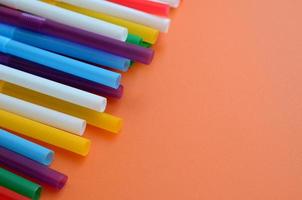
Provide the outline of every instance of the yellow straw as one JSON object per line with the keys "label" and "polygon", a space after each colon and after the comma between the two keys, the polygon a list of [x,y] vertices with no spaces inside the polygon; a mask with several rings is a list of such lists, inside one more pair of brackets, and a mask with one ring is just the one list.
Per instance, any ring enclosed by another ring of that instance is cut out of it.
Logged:
{"label": "yellow straw", "polygon": [[118,133],[121,129],[122,125],[122,119],[111,115],[106,113],[98,112],[73,104],[42,94],[10,83],[0,81],[0,92],[7,95],[24,100],[25,101],[29,102],[58,111],[64,113],[86,120],[88,124],[92,125],[96,127],[101,128],[114,133]]}
{"label": "yellow straw", "polygon": [[88,154],[90,147],[90,140],[69,133],[49,126],[43,124],[17,115],[12,113],[10,113],[0,109],[0,127],[10,130],[29,137],[61,148],[84,156]]}

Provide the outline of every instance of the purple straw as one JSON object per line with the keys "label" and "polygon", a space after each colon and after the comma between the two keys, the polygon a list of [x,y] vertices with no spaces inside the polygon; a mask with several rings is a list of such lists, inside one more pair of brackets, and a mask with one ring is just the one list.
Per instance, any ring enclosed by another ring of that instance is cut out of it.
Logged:
{"label": "purple straw", "polygon": [[72,27],[50,20],[41,17],[26,13],[13,9],[8,8],[0,5],[0,22],[2,22],[28,29],[45,34],[50,35],[68,40],[86,45],[96,49],[102,50],[123,57],[139,62],[146,64],[150,64],[154,56],[154,50],[123,42],[103,36],[89,32],[84,30]]}
{"label": "purple straw", "polygon": [[0,164],[5,166],[8,168],[27,176],[35,179],[42,183],[44,183],[53,187],[57,189],[62,189],[69,178],[65,175],[50,168],[46,166],[29,159],[18,154],[8,150],[2,147],[0,147]]}
{"label": "purple straw", "polygon": [[95,94],[106,97],[121,98],[123,91],[123,86],[121,86],[117,89],[114,89],[94,82],[62,72],[54,69],[49,68],[45,66],[28,61],[21,58],[16,57],[5,54],[0,53],[0,63],[25,72],[29,73],[48,79],[73,87]]}

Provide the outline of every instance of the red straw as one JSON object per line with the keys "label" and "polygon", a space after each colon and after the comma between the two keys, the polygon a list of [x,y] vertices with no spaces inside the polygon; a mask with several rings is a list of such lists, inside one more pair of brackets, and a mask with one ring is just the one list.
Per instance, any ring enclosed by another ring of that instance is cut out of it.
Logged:
{"label": "red straw", "polygon": [[20,195],[19,194],[12,191],[8,189],[1,186],[0,187],[0,200],[29,200],[29,199]]}
{"label": "red straw", "polygon": [[147,0],[109,0],[109,1],[126,6],[132,8],[146,12],[152,14],[168,17],[169,15],[170,8],[168,4],[160,3]]}

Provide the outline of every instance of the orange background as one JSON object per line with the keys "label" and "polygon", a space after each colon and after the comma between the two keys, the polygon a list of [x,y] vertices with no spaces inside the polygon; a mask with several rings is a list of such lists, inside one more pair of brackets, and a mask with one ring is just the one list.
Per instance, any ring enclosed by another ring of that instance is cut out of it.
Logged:
{"label": "orange background", "polygon": [[45,189],[42,200],[73,200],[302,200],[302,77],[302,55],[301,0],[187,0],[172,14],[173,22],[170,32],[162,36],[155,48],[157,55],[151,66],[136,65],[130,72],[124,75],[123,83],[126,88],[122,101],[111,101],[107,112],[125,118],[125,125],[121,135],[115,136],[90,127],[86,137],[93,139],[93,146],[89,156],[84,159],[61,150],[57,150],[56,160],[53,167],[69,175],[70,179],[65,188],[60,193]]}

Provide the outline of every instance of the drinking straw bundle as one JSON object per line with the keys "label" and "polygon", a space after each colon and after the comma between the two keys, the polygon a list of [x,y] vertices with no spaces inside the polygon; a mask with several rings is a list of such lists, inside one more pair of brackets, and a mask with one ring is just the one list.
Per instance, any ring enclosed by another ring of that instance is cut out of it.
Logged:
{"label": "drinking straw bundle", "polygon": [[[59,190],[64,187],[68,179],[67,175],[50,167],[54,159],[55,151],[40,145],[46,144],[66,150],[81,156],[87,156],[92,142],[84,137],[87,125],[95,127],[116,134],[120,132],[123,123],[122,119],[105,112],[107,104],[112,99],[121,99],[124,90],[121,81],[122,77],[121,72],[128,72],[134,63],[150,64],[155,56],[152,47],[156,43],[161,32],[168,32],[171,21],[169,17],[170,10],[179,5],[179,0],[31,0],[0,0],[0,173],[0,199],[39,199],[43,186],[50,187]],[[31,139],[42,144],[32,143]]]}

